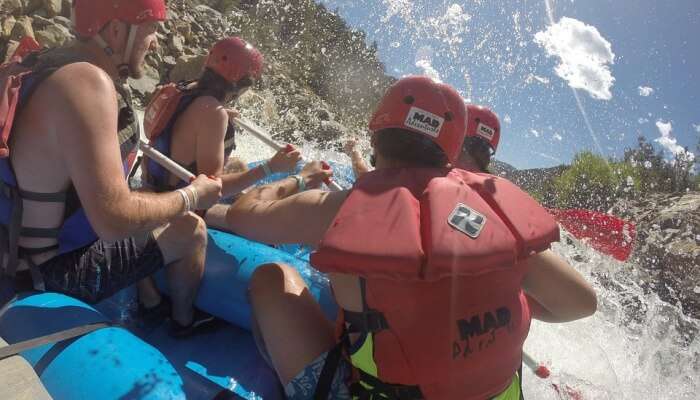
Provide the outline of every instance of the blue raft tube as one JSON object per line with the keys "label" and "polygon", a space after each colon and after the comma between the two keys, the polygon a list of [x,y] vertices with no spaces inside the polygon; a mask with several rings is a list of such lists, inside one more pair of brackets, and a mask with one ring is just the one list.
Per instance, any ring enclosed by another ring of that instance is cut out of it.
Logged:
{"label": "blue raft tube", "polygon": [[[184,340],[172,339],[167,332],[167,323],[149,328],[136,315],[135,289],[131,287],[93,307],[72,298],[55,293],[19,294],[0,309],[0,337],[11,344],[82,325],[103,322],[115,324],[74,339],[48,344],[20,353],[31,365],[54,400],[107,399],[211,399],[218,395],[222,398],[263,399],[284,399],[283,393],[275,373],[260,356],[250,331],[251,312],[247,297],[247,289],[251,275],[259,265],[271,262],[284,262],[296,268],[307,283],[311,293],[319,302],[329,318],[335,318],[336,309],[326,277],[312,269],[308,263],[309,249],[295,245],[287,245],[276,248],[242,238],[230,233],[209,229],[206,269],[196,302],[196,306],[226,322],[216,329]],[[352,180],[350,168],[333,164],[340,182],[347,187]],[[285,174],[276,174],[267,180],[282,179]],[[164,278],[161,272],[157,278],[162,290]]]}

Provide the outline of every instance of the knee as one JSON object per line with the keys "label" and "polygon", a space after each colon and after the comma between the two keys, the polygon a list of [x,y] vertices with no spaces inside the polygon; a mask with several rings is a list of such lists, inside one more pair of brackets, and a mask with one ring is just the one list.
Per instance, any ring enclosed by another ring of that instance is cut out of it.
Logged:
{"label": "knee", "polygon": [[173,222],[172,225],[178,244],[182,246],[183,249],[188,249],[194,251],[198,251],[207,247],[207,229],[205,221],[200,217],[193,213],[189,213]]}
{"label": "knee", "polygon": [[285,264],[278,263],[262,264],[253,272],[249,285],[249,294],[252,300],[258,299],[262,297],[268,297],[275,294],[293,293],[300,292],[305,286],[303,280],[297,271],[293,268]]}

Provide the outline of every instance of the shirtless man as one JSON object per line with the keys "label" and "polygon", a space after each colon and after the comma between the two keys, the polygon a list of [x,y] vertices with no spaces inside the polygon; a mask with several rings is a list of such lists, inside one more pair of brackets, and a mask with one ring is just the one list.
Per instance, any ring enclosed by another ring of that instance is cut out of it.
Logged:
{"label": "shirtless man", "polygon": [[[377,170],[362,177],[351,191],[327,193],[303,188],[317,185],[330,174],[317,163],[309,163],[300,174],[244,194],[228,211],[227,222],[232,231],[266,243],[300,243],[318,248],[310,260],[313,266],[328,275],[341,311],[337,327],[326,319],[296,270],[284,264],[269,264],[258,267],[250,283],[250,299],[267,355],[290,398],[349,398],[353,396],[454,399],[519,399],[522,345],[532,318],[558,323],[590,316],[596,309],[596,295],[590,285],[568,264],[546,248],[559,237],[557,225],[537,203],[505,180],[444,167],[457,161],[468,125],[463,101],[455,90],[424,77],[405,77],[390,87],[369,124]],[[490,258],[500,251],[496,249],[516,236],[525,241],[517,259],[511,259],[508,267]],[[497,203],[511,210],[506,214],[512,223],[507,228],[489,204]],[[426,228],[439,237],[422,241]],[[522,220],[519,208],[531,209]],[[492,195],[493,202],[481,200]]]}
{"label": "shirtless man", "polygon": [[[143,280],[165,265],[172,301],[172,333],[176,336],[187,336],[203,321],[209,318],[196,314],[193,305],[203,271],[207,238],[205,223],[191,211],[209,208],[221,196],[221,181],[200,175],[187,187],[178,191],[158,194],[131,192],[125,179],[127,161],[139,138],[130,104],[130,93],[125,84],[126,77],[141,77],[146,54],[157,45],[156,32],[158,24],[167,17],[164,0],[74,0],[75,30],[80,40],[65,48],[53,49],[28,60],[38,81],[23,101],[12,131],[10,158],[2,161],[4,171],[11,167],[21,192],[23,208],[19,241],[19,269],[29,268],[36,288],[60,292],[94,303],[138,281],[141,308],[161,312],[169,308],[149,280]],[[4,196],[2,206],[9,208]]]}

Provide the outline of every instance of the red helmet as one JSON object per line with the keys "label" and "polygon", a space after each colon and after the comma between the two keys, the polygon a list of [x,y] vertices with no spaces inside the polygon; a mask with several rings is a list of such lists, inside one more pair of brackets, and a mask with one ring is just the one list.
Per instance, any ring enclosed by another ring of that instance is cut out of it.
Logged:
{"label": "red helmet", "polygon": [[219,41],[213,47],[209,53],[205,66],[211,69],[226,79],[229,83],[236,83],[245,77],[249,77],[256,80],[260,78],[262,73],[264,59],[262,54],[250,44],[238,37],[231,37]]}
{"label": "red helmet", "polygon": [[166,18],[166,6],[164,0],[73,0],[73,11],[74,29],[80,36],[87,37],[95,36],[106,24],[113,20],[119,20],[134,25],[155,21],[164,21]]}
{"label": "red helmet", "polygon": [[371,119],[369,125],[370,131],[374,133],[380,130],[390,128],[400,128],[426,135],[436,142],[444,152],[450,162],[454,163],[460,153],[467,124],[466,115],[466,108],[462,98],[455,89],[448,85],[436,82],[426,76],[408,76],[399,80],[388,89]]}
{"label": "red helmet", "polygon": [[498,116],[487,107],[471,104],[467,104],[467,116],[468,122],[467,126],[466,137],[478,137],[482,138],[488,142],[494,152],[496,151],[500,140],[500,124]]}

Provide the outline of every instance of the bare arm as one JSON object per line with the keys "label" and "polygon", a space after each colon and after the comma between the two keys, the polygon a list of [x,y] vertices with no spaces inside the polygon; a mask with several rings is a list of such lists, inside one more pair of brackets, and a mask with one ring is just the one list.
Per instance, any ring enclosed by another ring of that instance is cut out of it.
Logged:
{"label": "bare arm", "polygon": [[[223,192],[226,197],[234,195],[253,185],[258,181],[265,178],[266,174],[262,164],[254,169],[241,172],[237,172],[223,175],[222,179],[224,187]],[[279,150],[271,159],[266,162],[268,167],[272,173],[283,172],[290,172],[295,170],[297,164],[301,158],[300,152],[290,145],[287,145],[286,148]]]}
{"label": "bare arm", "polygon": [[523,282],[523,288],[529,297],[529,301],[532,306],[533,317],[548,322],[566,322],[590,316],[596,311],[597,301],[595,292],[591,285],[572,267],[563,259],[549,250],[548,250],[532,256],[526,260],[529,269]]}
{"label": "bare arm", "polygon": [[[318,190],[310,190],[297,194],[297,181],[290,177],[266,186],[256,188],[245,194],[229,208],[226,217],[228,228],[237,233],[255,240],[273,244],[290,243],[299,243],[315,246],[322,238],[340,206],[347,196],[347,192],[325,192]],[[309,186],[317,186],[331,174],[324,170],[320,163],[314,162],[313,173],[308,167],[301,173]]]}
{"label": "bare arm", "polygon": [[363,156],[357,147],[357,139],[349,139],[345,144],[344,149],[347,155],[351,158],[351,162],[356,179],[357,178],[372,170],[366,163]]}
{"label": "bare arm", "polygon": [[62,145],[64,163],[92,226],[100,237],[107,240],[114,240],[151,230],[167,222],[174,217],[181,214],[184,208],[184,201],[179,193],[150,194],[130,192],[124,177],[117,136],[117,107],[116,93],[111,79],[101,69],[86,63],[80,63],[66,66],[46,80],[40,89],[50,95],[52,107],[48,107],[48,120],[53,121],[53,133]]}
{"label": "bare arm", "polygon": [[255,168],[241,172],[236,172],[225,174],[221,176],[223,185],[222,191],[225,197],[231,196],[240,193],[245,189],[253,185],[258,181],[265,178],[265,172],[260,166]]}

